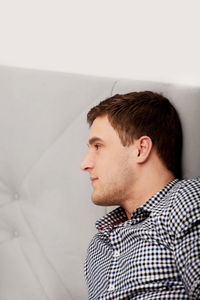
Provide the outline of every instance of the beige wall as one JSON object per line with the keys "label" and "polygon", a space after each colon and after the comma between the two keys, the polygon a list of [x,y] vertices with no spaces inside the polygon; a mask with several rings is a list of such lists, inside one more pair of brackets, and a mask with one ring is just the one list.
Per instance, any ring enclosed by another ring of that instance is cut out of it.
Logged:
{"label": "beige wall", "polygon": [[0,64],[43,69],[116,77],[122,77],[191,84],[200,85],[200,62],[199,58],[200,48],[198,35],[200,26],[199,11],[199,0],[150,0],[66,0],[0,0]]}

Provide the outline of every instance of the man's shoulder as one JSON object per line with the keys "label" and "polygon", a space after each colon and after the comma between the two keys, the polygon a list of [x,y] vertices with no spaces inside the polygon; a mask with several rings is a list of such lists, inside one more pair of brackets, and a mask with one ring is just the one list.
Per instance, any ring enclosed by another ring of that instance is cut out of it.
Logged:
{"label": "man's shoulder", "polygon": [[165,196],[162,202],[159,202],[159,207],[157,208],[163,208],[162,211],[166,214],[173,213],[182,208],[189,207],[194,205],[194,203],[199,203],[200,201],[200,177],[195,177],[197,178],[194,178],[179,180],[178,179],[174,180],[175,183]]}
{"label": "man's shoulder", "polygon": [[193,177],[195,178],[184,179],[179,181],[179,184],[181,188],[185,187],[186,188],[195,187],[199,187],[200,185],[200,177]]}
{"label": "man's shoulder", "polygon": [[196,178],[184,179],[179,181],[176,185],[174,189],[173,198],[174,205],[184,205],[182,206],[194,204],[194,202],[198,202],[200,199],[200,177],[194,177]]}
{"label": "man's shoulder", "polygon": [[169,218],[168,222],[169,221],[171,225],[170,227],[174,229],[174,230],[177,229],[181,230],[187,225],[186,223],[190,224],[188,223],[196,222],[200,217],[200,177],[195,177],[197,178],[186,179],[179,181],[174,188],[171,199],[171,206]]}

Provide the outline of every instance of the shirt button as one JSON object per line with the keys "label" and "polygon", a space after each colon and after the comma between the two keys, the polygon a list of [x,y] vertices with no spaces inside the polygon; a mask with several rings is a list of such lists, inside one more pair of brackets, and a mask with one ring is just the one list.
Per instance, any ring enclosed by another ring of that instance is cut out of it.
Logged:
{"label": "shirt button", "polygon": [[120,252],[121,251],[118,250],[114,251],[113,257],[114,256],[115,257],[119,257],[120,256]]}
{"label": "shirt button", "polygon": [[110,284],[110,287],[109,285],[108,291],[114,291],[115,289],[115,285],[114,284]]}

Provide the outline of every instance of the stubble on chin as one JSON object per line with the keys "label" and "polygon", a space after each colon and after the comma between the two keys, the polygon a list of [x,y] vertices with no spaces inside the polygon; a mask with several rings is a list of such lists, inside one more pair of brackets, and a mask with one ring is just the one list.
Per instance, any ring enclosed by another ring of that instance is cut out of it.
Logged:
{"label": "stubble on chin", "polygon": [[113,190],[106,193],[104,192],[98,194],[98,193],[94,191],[91,198],[92,198],[92,202],[96,205],[103,206],[112,206],[121,205],[123,202],[125,194],[125,192],[126,191],[122,190],[113,189]]}

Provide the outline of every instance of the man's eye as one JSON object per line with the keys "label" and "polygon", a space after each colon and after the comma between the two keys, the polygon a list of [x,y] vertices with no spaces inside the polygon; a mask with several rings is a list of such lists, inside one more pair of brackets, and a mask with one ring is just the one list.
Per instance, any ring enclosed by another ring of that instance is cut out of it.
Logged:
{"label": "man's eye", "polygon": [[100,147],[100,145],[99,144],[95,144],[94,146],[97,151]]}

